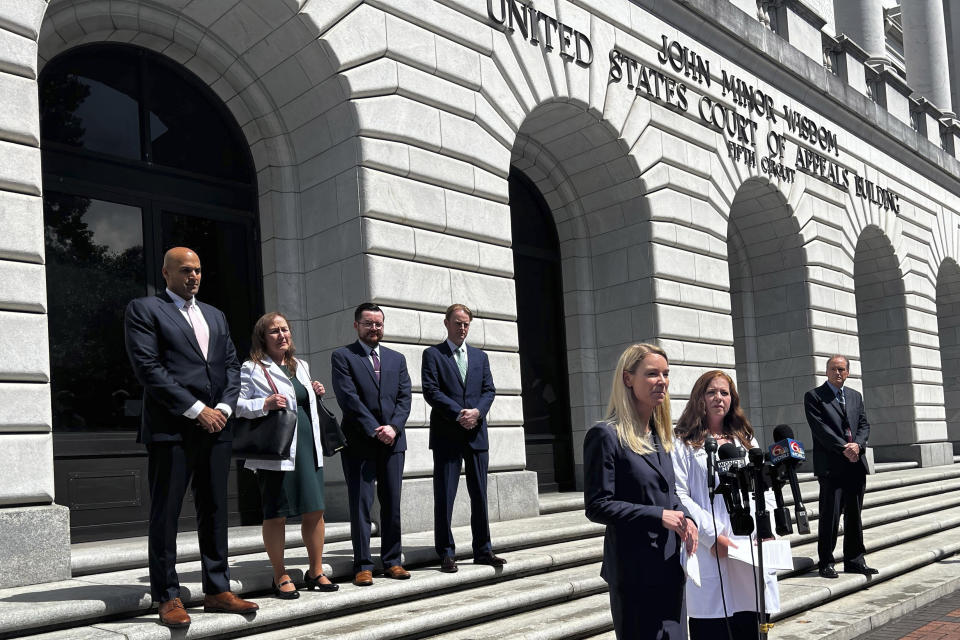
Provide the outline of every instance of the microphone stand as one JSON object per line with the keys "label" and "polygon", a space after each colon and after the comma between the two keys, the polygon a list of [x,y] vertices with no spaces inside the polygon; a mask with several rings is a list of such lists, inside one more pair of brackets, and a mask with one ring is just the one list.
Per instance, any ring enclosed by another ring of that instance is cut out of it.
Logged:
{"label": "microphone stand", "polygon": [[[758,565],[758,574],[756,580],[758,585],[759,605],[758,617],[760,640],[767,640],[769,632],[774,625],[768,621],[765,598],[765,576],[763,556],[763,539],[773,537],[770,527],[770,520],[764,497],[765,485],[763,470],[763,455],[760,449],[752,449],[749,456],[754,473],[754,494]],[[760,453],[759,460],[753,452]]]}

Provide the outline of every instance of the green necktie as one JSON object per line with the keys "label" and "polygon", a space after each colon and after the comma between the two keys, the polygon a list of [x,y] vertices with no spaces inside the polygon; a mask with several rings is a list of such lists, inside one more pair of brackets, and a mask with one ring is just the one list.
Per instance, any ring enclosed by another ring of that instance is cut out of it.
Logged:
{"label": "green necktie", "polygon": [[465,356],[465,347],[461,345],[462,346],[455,351],[454,355],[458,368],[461,379],[461,381],[465,382],[467,368],[467,364]]}

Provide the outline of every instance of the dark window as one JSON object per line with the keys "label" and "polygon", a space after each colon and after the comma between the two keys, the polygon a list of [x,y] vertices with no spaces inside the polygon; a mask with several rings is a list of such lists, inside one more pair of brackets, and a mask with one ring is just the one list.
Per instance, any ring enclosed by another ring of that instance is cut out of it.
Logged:
{"label": "dark window", "polygon": [[44,198],[44,210],[49,331],[55,341],[51,350],[53,425],[55,430],[136,429],[139,423],[141,392],[128,366],[122,337],[123,311],[129,300],[146,294],[142,212],[138,207],[74,195],[47,192]]}
{"label": "dark window", "polygon": [[136,58],[111,56],[105,51],[92,50],[51,63],[44,71],[40,92],[42,105],[41,128],[44,140],[134,160],[141,160],[139,105],[139,69]]}
{"label": "dark window", "polygon": [[[199,298],[224,310],[241,360],[248,353],[251,328],[262,309],[256,190],[251,158],[241,132],[225,107],[201,81],[161,56],[129,45],[101,44],[75,48],[50,61],[39,77],[49,335],[54,432],[54,476],[57,502],[71,508],[71,531],[74,542],[145,534],[149,510],[145,447],[135,442],[141,418],[142,391],[128,362],[123,335],[123,313],[130,299],[164,290],[160,267],[164,251],[175,245],[196,249],[205,270]],[[244,493],[247,480],[233,472],[229,481],[230,496],[249,495],[231,501],[230,524],[241,523],[245,514],[260,514],[257,490]],[[181,519],[181,529],[194,526],[193,508],[187,507]]]}

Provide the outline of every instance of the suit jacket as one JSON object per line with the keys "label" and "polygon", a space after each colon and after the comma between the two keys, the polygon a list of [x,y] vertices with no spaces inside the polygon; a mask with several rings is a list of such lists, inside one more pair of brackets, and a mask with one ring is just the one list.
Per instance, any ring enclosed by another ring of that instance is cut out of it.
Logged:
{"label": "suit jacket", "polygon": [[[443,342],[425,349],[422,359],[422,388],[425,401],[431,406],[429,444],[430,449],[444,449],[452,451],[461,451],[465,445],[475,450],[485,450],[489,449],[487,416],[496,394],[488,359],[484,351],[467,345],[467,370],[465,382],[461,380],[457,364],[448,342]],[[476,408],[480,413],[478,425],[475,429],[464,429],[457,421],[458,413],[465,408],[469,409]]]}
{"label": "suit jacket", "polygon": [[818,477],[833,474],[845,473],[854,468],[867,472],[867,463],[863,453],[866,449],[870,428],[865,413],[861,394],[852,388],[844,387],[846,414],[853,436],[853,441],[861,446],[861,454],[857,463],[852,463],[843,456],[843,449],[847,443],[842,420],[842,410],[834,392],[826,382],[819,387],[807,392],[804,397],[805,414],[815,443],[814,456],[814,472]]}
{"label": "suit jacket", "polygon": [[[339,405],[343,413],[342,428],[351,454],[362,455],[374,455],[379,448],[387,448],[398,453],[406,450],[405,427],[411,408],[411,384],[404,355],[383,346],[379,346],[381,373],[379,383],[374,374],[373,366],[363,346],[358,341],[334,351],[331,357],[332,369],[332,385]],[[392,445],[385,445],[375,438],[374,433],[379,425],[391,425],[398,432]]]}
{"label": "suit jacket", "polygon": [[[164,291],[156,295],[135,299],[128,304],[125,314],[125,343],[130,362],[137,379],[144,389],[141,429],[137,440],[145,443],[183,440],[184,435],[193,435],[200,430],[195,421],[181,415],[199,400],[211,408],[223,402],[235,410],[240,387],[240,366],[224,314],[213,306],[199,302],[198,307],[209,327],[208,357],[204,358],[192,328],[169,295]],[[229,424],[218,436],[222,439],[233,439]]]}
{"label": "suit jacket", "polygon": [[[241,383],[240,396],[237,405],[237,415],[246,418],[259,418],[267,415],[269,411],[264,410],[265,399],[274,393],[260,365],[251,360],[243,362],[240,375]],[[307,412],[310,416],[317,467],[323,466],[323,456],[316,395],[313,391],[308,364],[299,358],[295,378],[307,389],[308,401]],[[286,397],[288,410],[297,411],[296,393],[293,384],[282,368],[266,355],[263,363],[270,375],[279,393]],[[295,469],[298,435],[295,429],[289,457],[283,460],[265,460],[245,459],[244,468],[287,471]],[[301,426],[298,420],[297,429]]]}
{"label": "suit jacket", "polygon": [[665,528],[661,520],[664,509],[680,511],[690,517],[676,492],[674,470],[670,453],[661,451],[659,458],[655,452],[641,456],[620,444],[615,428],[607,422],[599,422],[587,432],[584,443],[585,512],[589,520],[606,525],[603,562],[601,575],[611,587],[619,589],[663,584],[666,579],[682,580],[680,554],[685,552],[678,534]]}

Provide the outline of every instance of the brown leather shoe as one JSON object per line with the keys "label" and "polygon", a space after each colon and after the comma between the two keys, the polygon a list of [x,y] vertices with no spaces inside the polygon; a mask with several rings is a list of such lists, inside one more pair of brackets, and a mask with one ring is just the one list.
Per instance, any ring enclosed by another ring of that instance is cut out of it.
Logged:
{"label": "brown leather shoe", "polygon": [[399,565],[394,565],[384,569],[384,575],[392,579],[403,580],[410,578],[410,573],[401,566]]}
{"label": "brown leather shoe", "polygon": [[179,598],[174,599],[158,604],[160,624],[172,628],[181,628],[189,626],[191,620]]}
{"label": "brown leather shoe", "polygon": [[236,613],[241,614],[249,614],[259,609],[259,607],[256,603],[243,600],[232,592],[228,591],[213,595],[204,595],[204,612]]}
{"label": "brown leather shoe", "polygon": [[371,586],[373,583],[372,575],[372,571],[368,570],[363,570],[356,573],[353,582],[354,585],[359,586]]}

